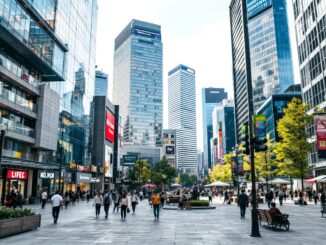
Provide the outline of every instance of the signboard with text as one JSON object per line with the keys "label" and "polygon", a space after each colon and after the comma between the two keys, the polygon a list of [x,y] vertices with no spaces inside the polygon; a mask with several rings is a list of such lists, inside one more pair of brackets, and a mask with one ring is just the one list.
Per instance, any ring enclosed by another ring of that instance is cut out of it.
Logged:
{"label": "signboard with text", "polygon": [[28,178],[28,171],[18,170],[8,170],[7,173],[7,178],[10,179],[27,180]]}
{"label": "signboard with text", "polygon": [[314,121],[315,133],[316,135],[317,145],[316,147],[318,151],[326,151],[326,116],[322,115],[323,116],[315,116]]}
{"label": "signboard with text", "polygon": [[272,6],[272,0],[247,0],[247,15],[248,19],[252,18],[253,17],[271,6]]}
{"label": "signboard with text", "polygon": [[55,178],[55,174],[54,172],[50,172],[42,171],[39,173],[39,177],[42,179],[53,179]]}
{"label": "signboard with text", "polygon": [[77,183],[90,183],[92,178],[92,175],[87,173],[83,173],[77,172]]}
{"label": "signboard with text", "polygon": [[167,145],[166,148],[166,155],[174,155],[175,153],[175,146]]}
{"label": "signboard with text", "polygon": [[134,165],[138,159],[138,156],[136,155],[123,155],[123,165],[126,166],[130,165]]}
{"label": "signboard with text", "polygon": [[109,111],[107,109],[106,113],[106,117],[105,130],[105,137],[108,141],[113,142],[114,142],[114,134],[115,122],[115,118],[113,114]]}

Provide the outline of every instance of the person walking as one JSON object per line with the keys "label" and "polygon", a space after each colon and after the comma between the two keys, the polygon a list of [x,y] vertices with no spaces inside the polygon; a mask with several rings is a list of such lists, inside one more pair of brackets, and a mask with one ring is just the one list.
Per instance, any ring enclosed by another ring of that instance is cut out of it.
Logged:
{"label": "person walking", "polygon": [[228,203],[229,199],[229,195],[228,191],[225,191],[224,194],[224,199],[223,204],[226,203]]}
{"label": "person walking", "polygon": [[64,201],[65,209],[69,209],[68,208],[70,201],[70,197],[68,192],[66,191],[64,195]]}
{"label": "person walking", "polygon": [[299,201],[298,202],[300,206],[303,206],[304,204],[303,192],[301,190],[299,193]]}
{"label": "person walking", "polygon": [[238,205],[240,208],[240,212],[241,218],[245,218],[246,209],[249,205],[249,198],[247,194],[246,195],[244,188],[243,190],[242,188],[241,193],[238,198]]}
{"label": "person walking", "polygon": [[139,192],[139,196],[141,202],[142,201],[144,197],[144,192],[142,190]]}
{"label": "person walking", "polygon": [[124,220],[125,220],[128,206],[128,197],[127,197],[125,192],[123,192],[123,193],[120,200],[121,200],[120,203],[121,215],[121,219]]}
{"label": "person walking", "polygon": [[47,201],[48,195],[46,191],[47,190],[43,190],[42,194],[41,192],[41,197],[42,209],[44,209]]}
{"label": "person walking", "polygon": [[156,220],[159,220],[160,202],[161,204],[160,196],[158,192],[154,192],[156,193],[152,196],[152,200],[150,201],[152,201],[154,216]]}
{"label": "person walking", "polygon": [[113,197],[114,203],[113,214],[116,209],[118,214],[119,211],[119,209],[120,201],[121,197],[118,191],[117,190]]}
{"label": "person walking", "polygon": [[87,203],[89,203],[90,197],[90,192],[91,191],[87,190],[86,195],[86,199]]}
{"label": "person walking", "polygon": [[16,206],[20,207],[22,210],[22,205],[23,199],[22,195],[19,190],[18,192],[17,190],[16,199]]}
{"label": "person walking", "polygon": [[212,191],[210,189],[208,192],[209,202],[212,202]]}
{"label": "person walking", "polygon": [[101,206],[103,205],[103,199],[101,194],[99,193],[101,192],[97,192],[96,197],[95,195],[93,206],[95,206],[96,218],[98,218],[100,213]]}
{"label": "person walking", "polygon": [[320,198],[321,205],[324,206],[326,205],[326,196],[325,191],[323,191]]}
{"label": "person walking", "polygon": [[135,213],[136,206],[138,203],[138,198],[136,192],[136,190],[134,190],[132,195],[131,198],[131,202],[133,214]]}
{"label": "person walking", "polygon": [[313,197],[315,205],[317,205],[319,198],[318,192],[315,190],[313,192]]}
{"label": "person walking", "polygon": [[59,195],[59,191],[58,190],[54,192],[56,193],[51,197],[52,209],[52,214],[54,221],[55,225],[56,224],[58,219],[61,205],[62,205],[63,199],[61,195]]}
{"label": "person walking", "polygon": [[280,206],[284,205],[283,204],[284,195],[285,195],[283,191],[281,190],[280,190],[278,195],[279,199]]}
{"label": "person walking", "polygon": [[270,208],[271,202],[272,202],[274,198],[274,194],[272,190],[271,190],[266,194],[265,198],[268,206],[268,208]]}
{"label": "person walking", "polygon": [[108,217],[109,208],[112,202],[112,190],[108,191],[105,194],[103,199],[104,203],[105,218],[107,219]]}

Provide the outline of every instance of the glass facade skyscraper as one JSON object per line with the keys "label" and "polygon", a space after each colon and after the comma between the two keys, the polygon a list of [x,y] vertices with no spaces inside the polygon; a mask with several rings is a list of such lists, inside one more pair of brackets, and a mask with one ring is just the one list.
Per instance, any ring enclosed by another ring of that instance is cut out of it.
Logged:
{"label": "glass facade skyscraper", "polygon": [[177,150],[177,171],[197,174],[198,169],[197,164],[197,141],[196,118],[196,93],[195,70],[184,65],[178,65],[177,67],[171,70],[168,74],[168,123],[169,129],[176,129],[177,133],[176,152]]}
{"label": "glass facade skyscraper", "polygon": [[[308,106],[309,113],[313,113],[315,108],[326,110],[325,98],[326,92],[326,9],[326,0],[293,0],[293,5],[295,21],[295,26],[300,70],[303,100]],[[309,156],[309,162],[315,164],[315,171],[316,175],[326,175],[326,160],[318,157],[316,146],[316,142],[315,131],[313,125],[310,125],[308,132],[310,137],[309,142],[312,143],[313,150]]]}
{"label": "glass facade skyscraper", "polygon": [[215,106],[219,103],[224,99],[227,99],[227,94],[224,90],[223,88],[202,88],[202,102],[203,124],[203,137],[204,155],[204,159],[207,171],[207,167],[211,169],[211,158],[210,139],[211,139],[213,135],[212,124],[212,112]]}
{"label": "glass facade skyscraper", "polygon": [[162,52],[161,27],[158,25],[137,20],[132,20],[117,37],[115,40],[114,63],[113,92],[113,103],[119,105],[125,143],[129,144],[152,145],[150,146],[161,145],[163,112],[163,96],[162,71],[163,67],[162,62]]}
{"label": "glass facade skyscraper", "polygon": [[284,92],[290,85],[294,84],[292,60],[287,14],[286,0],[271,1],[267,1],[247,0],[248,16],[248,27],[250,50],[253,99],[255,112],[272,94],[276,94]]}
{"label": "glass facade skyscraper", "polygon": [[108,75],[106,74],[101,71],[96,71],[95,80],[95,92],[94,96],[108,96]]}

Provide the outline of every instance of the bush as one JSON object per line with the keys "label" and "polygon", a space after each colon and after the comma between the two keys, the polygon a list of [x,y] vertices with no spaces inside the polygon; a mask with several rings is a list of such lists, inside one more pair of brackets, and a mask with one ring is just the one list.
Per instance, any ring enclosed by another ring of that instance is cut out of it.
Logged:
{"label": "bush", "polygon": [[26,216],[31,216],[36,214],[30,209],[16,209],[4,207],[0,207],[0,220],[8,219],[13,218],[18,218]]}
{"label": "bush", "polygon": [[196,207],[201,206],[209,206],[209,201],[205,200],[191,200],[190,202],[189,200],[190,206],[194,207],[198,206]]}

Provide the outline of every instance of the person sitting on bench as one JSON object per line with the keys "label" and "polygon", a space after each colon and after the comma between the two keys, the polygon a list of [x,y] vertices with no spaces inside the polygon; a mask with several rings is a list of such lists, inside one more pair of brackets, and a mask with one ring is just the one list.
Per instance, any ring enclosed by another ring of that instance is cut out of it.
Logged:
{"label": "person sitting on bench", "polygon": [[274,202],[271,203],[271,208],[269,210],[270,214],[271,212],[272,217],[276,219],[278,221],[280,221],[282,216],[282,215],[281,211],[277,208],[276,207],[276,203]]}

